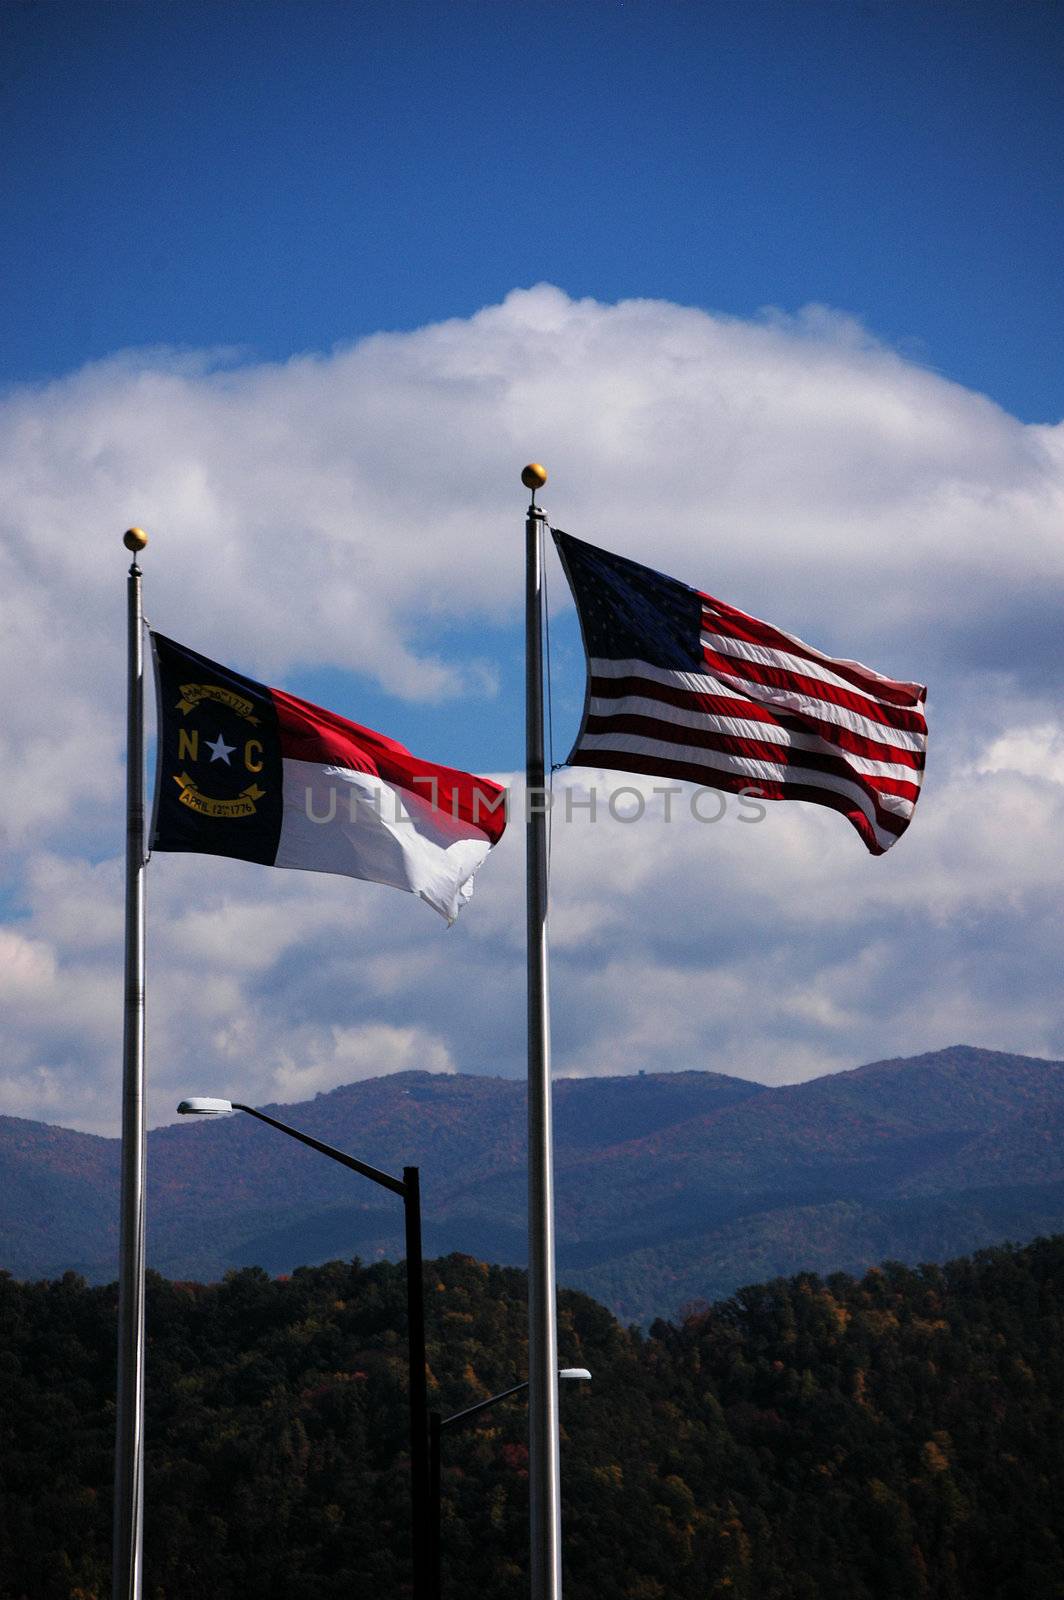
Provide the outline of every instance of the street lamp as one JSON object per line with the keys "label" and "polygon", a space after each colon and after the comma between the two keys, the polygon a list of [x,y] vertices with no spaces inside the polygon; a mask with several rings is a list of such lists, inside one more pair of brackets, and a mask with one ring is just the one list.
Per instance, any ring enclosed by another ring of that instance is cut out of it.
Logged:
{"label": "street lamp", "polygon": [[[441,1434],[443,1429],[463,1425],[475,1416],[502,1401],[527,1391],[529,1387],[529,1380],[525,1380],[444,1419],[435,1410],[429,1414],[429,1486],[432,1514],[432,1600],[441,1600],[442,1590],[441,1573]],[[591,1381],[592,1374],[587,1368],[567,1368],[558,1370],[559,1380]]]}
{"label": "street lamp", "polygon": [[400,1196],[404,1202],[406,1263],[409,1369],[411,1476],[412,1544],[415,1600],[426,1600],[429,1595],[428,1508],[429,1468],[424,1306],[419,1168],[406,1166],[401,1180],[351,1156],[248,1105],[212,1097],[196,1097],[180,1101],[178,1114],[209,1116],[241,1111],[254,1117]]}

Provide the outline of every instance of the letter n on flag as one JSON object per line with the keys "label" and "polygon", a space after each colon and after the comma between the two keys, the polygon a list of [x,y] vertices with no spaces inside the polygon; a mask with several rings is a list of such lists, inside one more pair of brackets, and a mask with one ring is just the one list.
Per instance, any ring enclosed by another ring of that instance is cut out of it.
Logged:
{"label": "letter n on flag", "polygon": [[398,742],[280,690],[269,688],[152,632],[160,722],[151,849],[223,855],[274,866],[340,874],[384,884],[418,895],[451,923],[472,894],[474,874],[505,829],[505,790],[494,781],[416,758]]}
{"label": "letter n on flag", "polygon": [[846,815],[872,854],[881,855],[897,841],[912,819],[923,776],[927,738],[923,685],[892,680],[854,661],[831,658],[795,637],[667,576],[554,529],[554,538],[579,612],[588,672],[584,717],[568,763],[657,775],[769,800],[802,800],[828,807]]}

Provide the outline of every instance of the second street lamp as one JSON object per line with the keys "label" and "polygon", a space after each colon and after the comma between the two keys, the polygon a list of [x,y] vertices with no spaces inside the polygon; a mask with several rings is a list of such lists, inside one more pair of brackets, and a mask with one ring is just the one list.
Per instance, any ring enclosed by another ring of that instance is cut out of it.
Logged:
{"label": "second street lamp", "polygon": [[178,1113],[188,1115],[220,1115],[241,1110],[400,1196],[404,1203],[408,1327],[413,1584],[414,1600],[427,1600],[431,1592],[428,1525],[429,1491],[429,1451],[419,1168],[404,1166],[401,1180],[247,1105],[219,1098],[197,1097],[180,1101]]}
{"label": "second street lamp", "polygon": [[[432,1600],[441,1600],[442,1593],[441,1530],[441,1434],[443,1429],[462,1426],[475,1416],[501,1402],[529,1390],[529,1380],[525,1380],[445,1418],[435,1411],[429,1414],[429,1495],[431,1506],[431,1548]],[[587,1368],[564,1368],[557,1373],[560,1380],[591,1381],[592,1374]]]}

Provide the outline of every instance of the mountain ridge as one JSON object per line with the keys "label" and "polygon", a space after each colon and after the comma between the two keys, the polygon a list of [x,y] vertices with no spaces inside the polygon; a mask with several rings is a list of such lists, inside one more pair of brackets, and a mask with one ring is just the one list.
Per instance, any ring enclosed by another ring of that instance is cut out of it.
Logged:
{"label": "mountain ridge", "polygon": [[[931,1261],[1000,1240],[1064,1229],[1064,1062],[954,1045],[912,1058],[892,1058],[794,1085],[772,1086],[702,1070],[557,1080],[554,1087],[558,1281],[594,1294],[632,1321],[673,1314],[685,1301],[720,1298],[744,1283],[805,1269],[858,1271],[882,1257]],[[275,1273],[337,1257],[396,1258],[402,1254],[402,1215],[392,1196],[239,1114],[207,1123],[165,1125],[149,1134],[149,1262],[173,1278],[218,1278],[229,1268],[258,1264]],[[519,1080],[411,1071],[337,1087],[308,1101],[261,1108],[386,1170],[421,1167],[427,1255],[459,1250],[505,1264],[524,1264],[526,1223],[525,1091]],[[53,1276],[70,1267],[97,1282],[114,1277],[117,1257],[118,1141],[5,1116],[0,1119],[0,1264],[17,1276]]]}

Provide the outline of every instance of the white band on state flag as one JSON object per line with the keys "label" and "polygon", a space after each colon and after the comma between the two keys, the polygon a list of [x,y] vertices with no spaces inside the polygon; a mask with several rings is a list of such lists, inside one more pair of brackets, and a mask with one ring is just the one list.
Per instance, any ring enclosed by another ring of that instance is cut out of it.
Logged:
{"label": "white band on state flag", "polygon": [[473,894],[473,876],[492,847],[484,832],[432,805],[432,795],[421,796],[388,784],[374,774],[287,759],[283,763],[283,817],[275,866],[353,876],[414,893],[452,923]]}

